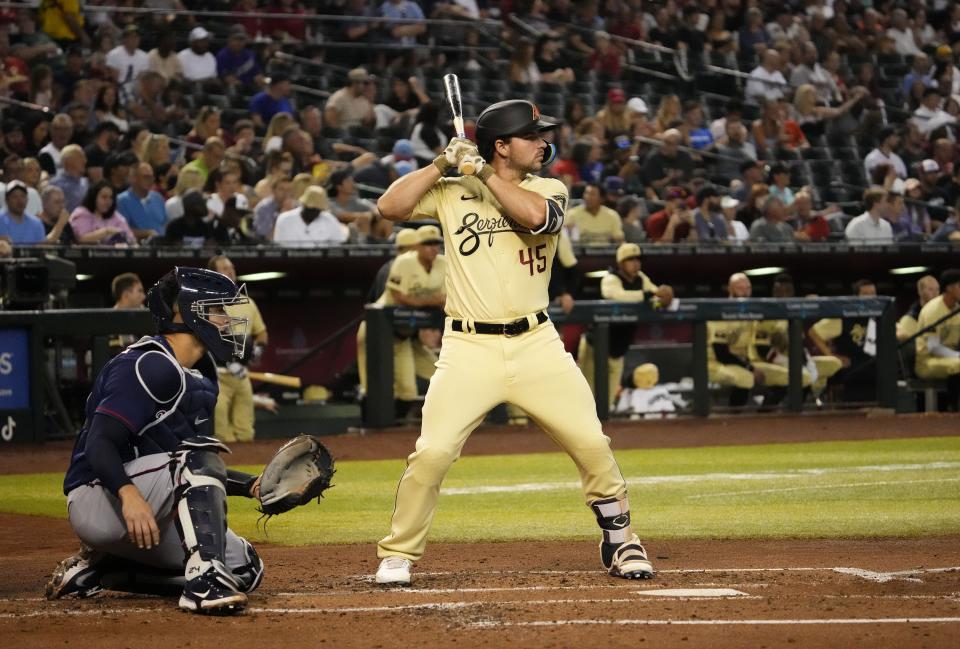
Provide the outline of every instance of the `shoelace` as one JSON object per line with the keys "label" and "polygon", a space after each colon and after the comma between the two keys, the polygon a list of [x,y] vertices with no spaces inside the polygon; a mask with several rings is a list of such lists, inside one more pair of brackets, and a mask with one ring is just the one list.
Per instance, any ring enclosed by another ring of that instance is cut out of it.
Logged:
{"label": "shoelace", "polygon": [[388,557],[385,562],[386,567],[392,569],[397,569],[405,567],[408,561],[408,560],[402,557]]}

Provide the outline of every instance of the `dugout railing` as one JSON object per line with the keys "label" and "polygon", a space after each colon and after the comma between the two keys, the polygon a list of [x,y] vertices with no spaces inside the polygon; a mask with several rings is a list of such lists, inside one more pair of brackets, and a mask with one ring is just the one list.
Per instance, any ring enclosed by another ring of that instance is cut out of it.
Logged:
{"label": "dugout railing", "polygon": [[[876,400],[880,407],[895,408],[897,401],[897,360],[896,317],[893,298],[883,296],[869,298],[839,297],[777,299],[767,298],[733,299],[708,298],[679,300],[675,311],[656,310],[645,304],[587,300],[577,301],[570,313],[565,313],[555,306],[549,309],[550,318],[559,326],[567,323],[589,325],[593,330],[595,400],[599,417],[604,420],[609,417],[609,401],[607,376],[610,326],[614,324],[636,324],[666,322],[691,324],[693,333],[693,414],[706,418],[710,413],[707,325],[708,321],[787,320],[789,329],[789,381],[785,410],[797,413],[803,410],[802,372],[804,365],[805,323],[825,318],[872,318],[876,320]],[[398,328],[443,328],[444,317],[441,311],[367,305],[365,309],[368,389],[363,425],[372,429],[394,425],[393,360],[394,331]]]}

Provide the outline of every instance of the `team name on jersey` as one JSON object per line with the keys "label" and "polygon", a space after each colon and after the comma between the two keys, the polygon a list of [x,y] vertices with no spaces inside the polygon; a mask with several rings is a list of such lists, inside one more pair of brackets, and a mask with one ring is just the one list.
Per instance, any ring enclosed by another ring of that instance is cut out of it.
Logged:
{"label": "team name on jersey", "polygon": [[478,250],[483,236],[487,236],[488,246],[492,248],[494,241],[494,236],[498,234],[512,232],[524,234],[530,234],[529,229],[524,228],[508,216],[501,214],[496,218],[481,218],[477,212],[471,212],[463,215],[460,227],[454,233],[454,237],[466,233],[459,245],[459,252],[464,256],[470,256]]}

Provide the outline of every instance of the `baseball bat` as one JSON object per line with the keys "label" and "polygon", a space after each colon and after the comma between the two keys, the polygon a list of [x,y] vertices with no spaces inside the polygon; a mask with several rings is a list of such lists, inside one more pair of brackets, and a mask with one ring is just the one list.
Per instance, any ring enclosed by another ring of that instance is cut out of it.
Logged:
{"label": "baseball bat", "polygon": [[274,384],[297,389],[302,387],[301,377],[277,374],[266,372],[248,371],[248,375],[251,380]]}
{"label": "baseball bat", "polygon": [[[457,137],[466,138],[465,134],[461,94],[458,75],[452,74],[446,74],[443,78],[446,96],[453,115],[453,123]],[[464,175],[473,175],[475,170],[473,164],[469,162],[462,162],[457,170]]]}

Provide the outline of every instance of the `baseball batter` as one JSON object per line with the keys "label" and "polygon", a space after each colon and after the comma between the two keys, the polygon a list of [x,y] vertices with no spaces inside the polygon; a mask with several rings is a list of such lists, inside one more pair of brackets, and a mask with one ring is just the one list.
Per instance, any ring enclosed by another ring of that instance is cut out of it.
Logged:
{"label": "baseball batter", "polygon": [[[650,578],[653,568],[631,527],[625,482],[598,420],[589,387],[546,314],[550,270],[567,203],[567,190],[560,181],[533,176],[541,167],[547,147],[541,134],[558,126],[542,120],[536,107],[528,101],[510,100],[489,106],[477,119],[477,143],[456,137],[433,163],[394,182],[377,202],[381,213],[388,219],[433,218],[441,222],[447,256],[445,333],[439,359],[425,399],[421,434],[398,486],[390,533],[379,542],[378,555],[382,560],[375,579],[380,584],[410,584],[412,563],[422,556],[443,479],[469,436],[492,407],[504,402],[523,408],[572,458],[579,469],[585,500],[596,516],[603,535],[600,547],[603,567],[618,578]],[[475,175],[445,179],[442,174],[466,161],[473,164]]]}
{"label": "baseball batter", "polygon": [[85,597],[104,589],[165,594],[173,587],[182,589],[178,606],[195,613],[232,613],[244,609],[247,593],[255,589],[262,579],[263,565],[252,545],[226,528],[227,494],[253,497],[259,490],[259,477],[227,470],[218,452],[229,450],[213,436],[213,421],[218,387],[215,359],[223,363],[243,353],[247,327],[246,318],[229,316],[225,310],[246,303],[245,292],[224,275],[206,269],[176,268],[150,290],[147,300],[161,335],[143,338],[110,361],[99,374],[87,401],[85,422],[77,438],[64,483],[70,523],[83,545],[80,553],[59,563],[46,587],[49,600],[74,595]]}

